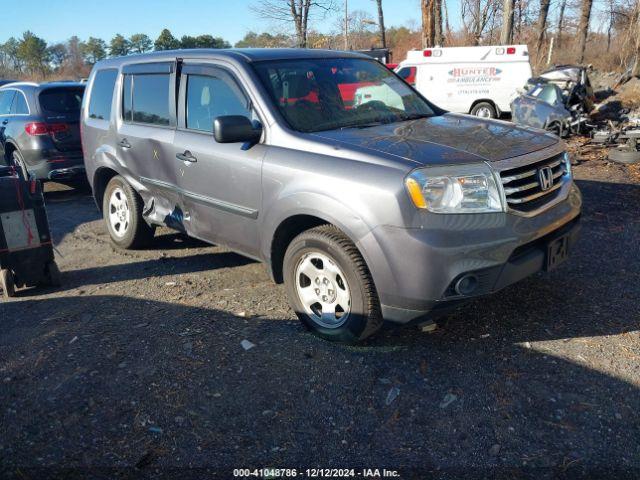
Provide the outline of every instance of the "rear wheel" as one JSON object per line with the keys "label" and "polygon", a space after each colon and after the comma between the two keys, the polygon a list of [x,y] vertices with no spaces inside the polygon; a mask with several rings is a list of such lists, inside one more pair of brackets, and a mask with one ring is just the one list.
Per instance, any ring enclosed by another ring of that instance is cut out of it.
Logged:
{"label": "rear wheel", "polygon": [[112,241],[117,246],[126,249],[142,248],[149,245],[153,238],[155,229],[146,223],[142,215],[143,204],[142,200],[129,184],[120,176],[115,176],[109,181],[103,199],[103,215]]}
{"label": "rear wheel", "polygon": [[304,232],[296,237],[287,248],[284,261],[285,286],[291,303],[298,317],[305,326],[315,334],[328,340],[346,343],[355,343],[375,333],[383,324],[378,296],[366,263],[357,249],[347,236],[334,226],[323,225]]}
{"label": "rear wheel", "polygon": [[7,269],[2,269],[0,272],[0,286],[2,287],[4,298],[10,298],[15,296],[15,283],[13,275],[11,271]]}
{"label": "rear wheel", "polygon": [[26,164],[20,153],[17,150],[13,150],[11,160],[12,164],[18,171],[25,181],[29,178],[29,174],[27,169]]}
{"label": "rear wheel", "polygon": [[486,102],[480,102],[475,105],[471,108],[470,114],[481,118],[497,118],[497,112],[495,107],[492,103]]}

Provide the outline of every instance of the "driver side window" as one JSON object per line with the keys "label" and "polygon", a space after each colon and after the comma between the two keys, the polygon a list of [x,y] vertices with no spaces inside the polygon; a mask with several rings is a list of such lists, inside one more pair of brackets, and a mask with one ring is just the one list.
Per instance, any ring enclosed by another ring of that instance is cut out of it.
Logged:
{"label": "driver side window", "polygon": [[209,132],[213,132],[213,123],[216,117],[228,115],[240,115],[253,119],[249,103],[236,85],[232,85],[222,78],[212,76],[196,75],[189,75],[187,80],[186,109],[186,127],[189,129]]}

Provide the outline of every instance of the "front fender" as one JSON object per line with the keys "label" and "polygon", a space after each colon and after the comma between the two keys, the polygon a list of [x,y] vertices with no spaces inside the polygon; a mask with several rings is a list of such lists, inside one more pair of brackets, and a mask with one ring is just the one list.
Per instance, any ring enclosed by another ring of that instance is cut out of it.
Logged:
{"label": "front fender", "polygon": [[271,250],[276,230],[284,222],[288,219],[298,215],[306,215],[318,218],[337,227],[349,237],[359,250],[369,268],[375,284],[377,278],[387,275],[391,275],[391,269],[379,245],[371,241],[372,235],[370,234],[374,226],[370,225],[353,209],[336,199],[319,193],[306,192],[293,194],[282,198],[277,202],[275,207],[266,212],[262,225],[261,256],[271,265]]}

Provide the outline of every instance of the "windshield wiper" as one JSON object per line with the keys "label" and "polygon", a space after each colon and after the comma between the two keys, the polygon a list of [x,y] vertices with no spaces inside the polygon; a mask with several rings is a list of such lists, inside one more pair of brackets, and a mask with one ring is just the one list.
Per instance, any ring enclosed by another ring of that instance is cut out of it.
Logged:
{"label": "windshield wiper", "polygon": [[423,118],[428,118],[432,116],[433,115],[427,114],[422,113],[420,114],[409,114],[401,116],[401,120],[399,121],[406,121],[415,120]]}
{"label": "windshield wiper", "polygon": [[391,122],[375,121],[370,121],[372,122],[357,123],[353,123],[344,125],[340,127],[341,130],[345,129],[354,128],[358,128],[360,129],[365,128],[369,128],[377,126],[384,125],[389,123]]}

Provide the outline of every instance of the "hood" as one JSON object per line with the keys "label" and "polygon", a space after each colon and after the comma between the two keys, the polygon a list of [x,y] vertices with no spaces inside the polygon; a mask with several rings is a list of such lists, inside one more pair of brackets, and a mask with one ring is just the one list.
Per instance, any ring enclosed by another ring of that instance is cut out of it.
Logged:
{"label": "hood", "polygon": [[412,121],[362,128],[354,128],[314,133],[313,136],[338,144],[385,153],[411,160],[419,164],[439,164],[468,163],[482,161],[496,161],[523,155],[554,145],[559,141],[544,132],[537,131],[503,122],[486,120],[464,115],[446,114]]}

